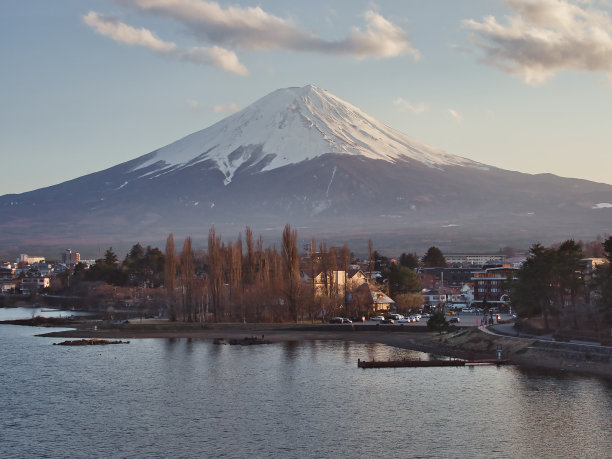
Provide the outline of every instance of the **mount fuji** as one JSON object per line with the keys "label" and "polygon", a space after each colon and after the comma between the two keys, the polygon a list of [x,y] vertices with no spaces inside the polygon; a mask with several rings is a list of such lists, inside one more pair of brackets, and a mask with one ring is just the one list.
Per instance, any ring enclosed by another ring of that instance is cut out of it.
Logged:
{"label": "mount fuji", "polygon": [[215,124],[150,153],[102,171],[42,189],[0,197],[0,244],[9,247],[114,244],[164,240],[168,233],[204,238],[213,223],[220,233],[233,237],[247,225],[264,235],[269,229],[276,238],[286,222],[299,229],[301,237],[324,237],[334,241],[354,241],[375,236],[378,246],[402,250],[417,249],[433,244],[454,249],[489,250],[504,245],[525,246],[537,241],[552,242],[566,238],[587,239],[612,230],[612,185],[545,174],[533,175],[499,169],[436,149],[391,128],[323,89],[310,85],[305,87],[280,89]]}

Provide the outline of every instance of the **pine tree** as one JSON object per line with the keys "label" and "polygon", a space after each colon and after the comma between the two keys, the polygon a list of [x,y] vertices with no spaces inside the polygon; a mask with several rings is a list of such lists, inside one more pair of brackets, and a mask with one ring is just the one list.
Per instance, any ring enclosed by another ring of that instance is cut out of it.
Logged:
{"label": "pine tree", "polygon": [[435,246],[431,246],[427,251],[422,260],[423,266],[426,267],[447,267],[446,261],[440,249]]}

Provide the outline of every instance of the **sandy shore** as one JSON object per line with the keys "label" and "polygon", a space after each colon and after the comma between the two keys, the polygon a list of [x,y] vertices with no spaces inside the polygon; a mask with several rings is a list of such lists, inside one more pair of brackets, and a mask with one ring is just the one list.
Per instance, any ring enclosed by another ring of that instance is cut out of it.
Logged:
{"label": "sandy shore", "polygon": [[128,339],[149,338],[186,338],[212,340],[219,338],[238,339],[251,336],[262,337],[271,342],[310,340],[337,340],[364,343],[379,343],[391,346],[466,359],[496,359],[498,346],[502,346],[502,357],[513,364],[528,367],[592,375],[612,380],[612,365],[609,358],[597,354],[597,348],[592,352],[561,352],[556,349],[545,349],[534,339],[497,336],[485,333],[475,328],[465,328],[459,332],[440,334],[426,331],[423,327],[391,327],[354,325],[236,324],[212,324],[204,326],[196,324],[172,323],[165,321],[139,321],[129,324],[102,324],[94,325],[86,323],[78,325],[77,329],[52,332],[40,336],[72,338]]}

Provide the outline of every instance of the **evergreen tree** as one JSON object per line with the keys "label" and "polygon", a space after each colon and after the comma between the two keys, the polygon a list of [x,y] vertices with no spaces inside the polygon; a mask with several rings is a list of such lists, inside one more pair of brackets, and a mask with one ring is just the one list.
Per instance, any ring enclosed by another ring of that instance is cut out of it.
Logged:
{"label": "evergreen tree", "polygon": [[612,236],[609,236],[602,244],[604,252],[604,255],[608,262],[600,265],[595,269],[594,286],[596,291],[595,296],[595,305],[602,314],[603,320],[610,324],[612,321]]}
{"label": "evergreen tree", "polygon": [[554,249],[547,248],[538,243],[530,247],[529,256],[517,274],[517,279],[509,284],[511,301],[513,307],[520,317],[531,317],[537,314],[541,314],[544,320],[545,328],[549,330],[549,316],[555,312],[554,270],[556,254]]}
{"label": "evergreen tree", "polygon": [[578,296],[584,288],[584,282],[582,274],[585,266],[582,261],[583,255],[582,248],[573,240],[567,240],[560,245],[557,250],[555,269],[558,279],[558,289],[559,305],[563,307],[566,296],[569,296],[570,304],[572,311],[574,327],[578,328],[576,307],[576,303]]}
{"label": "evergreen tree", "polygon": [[446,261],[440,249],[435,246],[431,246],[423,257],[422,262],[424,267],[447,267]]}
{"label": "evergreen tree", "polygon": [[399,262],[400,266],[403,266],[411,269],[415,269],[418,267],[419,261],[418,257],[415,253],[411,253],[407,254],[406,253],[402,253],[399,258]]}
{"label": "evergreen tree", "polygon": [[109,266],[116,266],[118,263],[118,258],[111,247],[109,247],[105,253],[104,262]]}
{"label": "evergreen tree", "polygon": [[399,266],[393,262],[389,268],[382,273],[383,279],[388,280],[389,293],[392,298],[399,294],[411,293],[415,293],[421,290],[420,277],[412,270],[404,266]]}

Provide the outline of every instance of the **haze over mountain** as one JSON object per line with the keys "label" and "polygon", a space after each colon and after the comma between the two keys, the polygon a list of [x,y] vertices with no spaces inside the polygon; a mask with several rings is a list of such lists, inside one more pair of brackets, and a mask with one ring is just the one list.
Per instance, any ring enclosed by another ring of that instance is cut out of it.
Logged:
{"label": "haze over mountain", "polygon": [[589,239],[601,233],[612,233],[612,185],[542,174],[532,175],[495,168],[433,148],[379,122],[352,105],[313,85],[300,88],[279,89],[215,124],[164,147],[111,168],[53,186],[20,194],[0,196],[0,243],[15,248],[50,245],[114,245],[163,240],[170,231],[179,236],[205,237],[213,224],[223,236],[234,237],[248,225],[257,233],[278,237],[285,222],[299,229],[301,238],[325,237],[333,241],[357,241],[371,237],[383,247],[401,250],[417,249],[432,244],[455,249],[489,250],[504,245],[526,246],[536,241],[553,242],[566,238]]}

